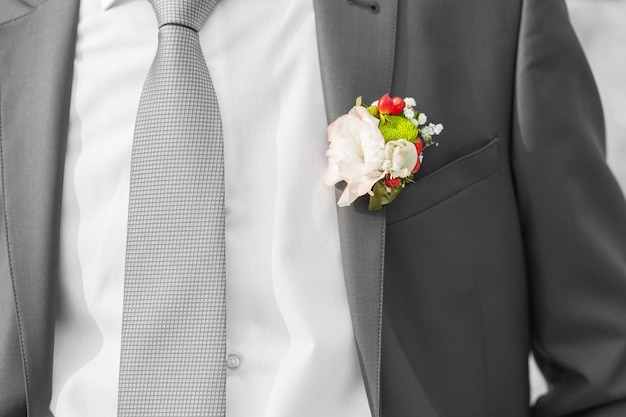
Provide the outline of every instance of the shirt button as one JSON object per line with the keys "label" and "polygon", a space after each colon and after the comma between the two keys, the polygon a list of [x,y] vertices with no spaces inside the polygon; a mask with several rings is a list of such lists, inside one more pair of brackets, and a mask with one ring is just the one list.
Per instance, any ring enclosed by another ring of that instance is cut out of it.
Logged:
{"label": "shirt button", "polygon": [[226,366],[230,369],[232,370],[238,368],[240,364],[240,358],[233,354],[231,354],[227,356],[226,361]]}

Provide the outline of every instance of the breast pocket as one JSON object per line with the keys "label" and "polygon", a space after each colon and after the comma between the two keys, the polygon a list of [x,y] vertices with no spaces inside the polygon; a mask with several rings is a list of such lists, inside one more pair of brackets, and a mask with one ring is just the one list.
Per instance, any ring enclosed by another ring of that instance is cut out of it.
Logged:
{"label": "breast pocket", "polygon": [[497,174],[502,168],[500,161],[500,151],[499,140],[497,136],[484,146],[473,152],[463,156],[422,178],[417,179],[415,183],[407,185],[395,202],[387,206],[386,218],[388,224],[396,223],[421,213],[444,201],[448,200],[469,187]]}

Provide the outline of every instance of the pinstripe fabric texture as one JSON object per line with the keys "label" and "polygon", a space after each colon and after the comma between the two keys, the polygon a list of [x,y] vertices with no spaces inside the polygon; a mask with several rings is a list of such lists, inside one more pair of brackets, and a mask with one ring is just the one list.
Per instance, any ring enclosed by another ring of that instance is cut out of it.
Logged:
{"label": "pinstripe fabric texture", "polygon": [[223,138],[218,103],[200,46],[197,33],[217,2],[202,0],[151,0],[159,26],[159,41],[157,54],[148,74],[141,97],[135,129],[132,155],[122,334],[122,344],[118,401],[119,417],[141,416],[184,417],[225,415],[225,239]]}

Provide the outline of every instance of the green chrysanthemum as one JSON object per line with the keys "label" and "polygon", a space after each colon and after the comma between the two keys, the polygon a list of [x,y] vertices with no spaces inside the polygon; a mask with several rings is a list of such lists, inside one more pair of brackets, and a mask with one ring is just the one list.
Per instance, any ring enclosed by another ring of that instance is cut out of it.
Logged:
{"label": "green chrysanthemum", "polygon": [[381,120],[379,127],[379,129],[386,142],[393,141],[391,140],[405,139],[412,142],[418,135],[418,129],[411,121],[402,116],[397,116],[393,115],[391,116],[385,116],[385,121]]}

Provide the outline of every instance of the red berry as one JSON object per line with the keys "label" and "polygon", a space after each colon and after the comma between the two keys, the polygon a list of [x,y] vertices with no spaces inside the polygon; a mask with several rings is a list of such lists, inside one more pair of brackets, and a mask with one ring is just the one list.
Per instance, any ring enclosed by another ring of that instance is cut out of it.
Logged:
{"label": "red berry", "polygon": [[413,174],[417,172],[420,168],[421,166],[421,162],[419,156],[416,162],[415,166],[412,171]]}
{"label": "red berry", "polygon": [[418,137],[417,139],[417,143],[415,143],[415,145],[418,157],[415,165],[412,171],[412,173],[416,173],[420,168],[421,164],[421,160],[420,156],[423,149],[422,139]]}
{"label": "red berry", "polygon": [[391,97],[387,94],[384,94],[378,101],[378,109],[380,114],[389,114],[392,112],[393,104]]}
{"label": "red berry", "polygon": [[391,112],[393,115],[397,115],[401,113],[404,109],[406,105],[404,101],[401,97],[396,96],[392,98],[392,107]]}
{"label": "red berry", "polygon": [[423,148],[423,144],[422,140],[419,136],[415,139],[417,139],[417,141],[415,144],[418,156],[422,153]]}
{"label": "red berry", "polygon": [[394,178],[387,174],[385,178],[385,184],[387,187],[394,188],[398,187],[401,185],[401,181],[399,177]]}

